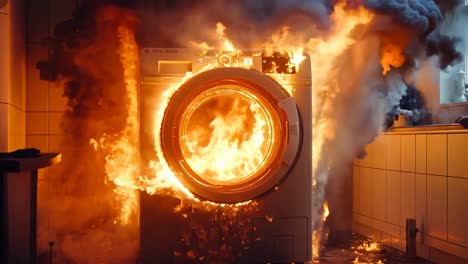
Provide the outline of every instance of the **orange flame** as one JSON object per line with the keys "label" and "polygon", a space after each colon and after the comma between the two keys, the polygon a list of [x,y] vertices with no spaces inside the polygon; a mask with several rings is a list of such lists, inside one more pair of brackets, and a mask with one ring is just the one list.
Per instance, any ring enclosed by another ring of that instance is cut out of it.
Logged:
{"label": "orange flame", "polygon": [[385,33],[384,35],[383,32],[381,37],[382,41],[382,44],[380,52],[381,58],[380,63],[383,68],[383,75],[386,75],[390,71],[392,67],[397,68],[401,67],[405,62],[406,58],[403,52],[409,44],[411,37],[411,33],[409,30],[402,28],[396,28],[394,31]]}
{"label": "orange flame", "polygon": [[391,69],[391,67],[395,67],[397,68],[402,66],[406,59],[400,46],[397,45],[392,43],[388,43],[384,44],[381,50],[381,64],[383,68],[383,75],[386,75]]}
{"label": "orange flame", "polygon": [[273,52],[277,52],[288,55],[291,60],[292,65],[294,65],[298,71],[299,69],[299,65],[305,60],[304,51],[304,41],[302,38],[302,36],[291,34],[288,27],[284,26],[277,32],[272,35],[270,40],[264,44],[265,53],[270,56]]}
{"label": "orange flame", "polygon": [[[335,111],[335,107],[332,103],[322,102],[319,99],[324,96],[329,97],[329,101],[339,93],[340,87],[330,87],[329,82],[330,76],[329,72],[333,72],[333,66],[332,62],[356,41],[350,35],[351,31],[359,25],[363,25],[367,24],[373,19],[374,15],[368,10],[363,7],[355,9],[347,9],[344,0],[335,6],[334,11],[331,15],[331,19],[333,23],[330,33],[326,38],[313,38],[307,41],[306,49],[311,59],[314,93],[313,95],[315,103],[312,106],[314,115],[312,120],[313,130],[312,164],[313,174],[312,184],[315,190],[323,177],[317,170],[320,157],[324,147],[324,143],[335,138],[335,120],[331,117]],[[313,232],[313,241],[312,246],[313,258],[319,257],[320,233],[321,227]]]}
{"label": "orange flame", "polygon": [[232,42],[226,37],[225,33],[226,27],[220,22],[219,21],[216,25],[216,34],[221,44],[221,46],[220,48],[224,51],[228,51],[232,52],[236,51],[236,50]]}
{"label": "orange flame", "polygon": [[328,205],[328,201],[325,201],[323,205],[324,212],[323,215],[322,220],[325,222],[330,213]]}
{"label": "orange flame", "polygon": [[100,147],[108,154],[105,158],[106,162],[105,167],[107,178],[116,185],[114,192],[117,194],[116,199],[120,204],[121,210],[119,221],[123,226],[129,224],[131,216],[137,211],[138,205],[138,193],[139,185],[137,181],[140,169],[139,142],[139,126],[137,93],[138,59],[138,48],[132,30],[125,26],[119,26],[117,30],[119,41],[119,52],[121,64],[123,65],[123,72],[128,102],[128,113],[126,121],[126,126],[120,133],[113,135],[104,135],[99,141],[91,139],[90,143],[94,145],[95,148]]}
{"label": "orange flame", "polygon": [[363,244],[358,246],[357,249],[360,250],[364,250],[368,252],[377,251],[381,250],[380,249],[380,244],[376,242],[369,242],[371,243],[364,242]]}
{"label": "orange flame", "polygon": [[[259,103],[254,100],[247,100],[233,92],[229,94],[225,91],[222,97],[209,99],[204,98],[205,103],[200,104],[190,119],[195,119],[199,122],[189,122],[187,129],[187,133],[184,137],[182,151],[188,163],[194,171],[208,181],[220,184],[226,184],[230,182],[238,182],[252,174],[263,164],[273,140],[269,135],[274,133],[273,128],[269,125],[271,118]],[[213,108],[214,103],[223,105],[227,110],[220,112],[218,108]],[[193,104],[198,104],[195,98]]]}

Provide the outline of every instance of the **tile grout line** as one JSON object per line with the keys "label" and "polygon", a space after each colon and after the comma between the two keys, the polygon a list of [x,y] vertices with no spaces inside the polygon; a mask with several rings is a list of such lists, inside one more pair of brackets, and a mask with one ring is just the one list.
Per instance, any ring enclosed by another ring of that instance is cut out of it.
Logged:
{"label": "tile grout line", "polygon": [[427,214],[427,207],[428,201],[427,192],[428,194],[427,188],[428,184],[427,167],[427,157],[428,143],[427,145],[428,140],[428,136],[426,135],[424,135],[425,143],[425,154],[424,152],[425,158],[425,197],[425,210],[424,214],[425,228],[427,230],[423,230],[426,235],[427,231],[428,221]]}
{"label": "tile grout line", "polygon": [[446,190],[447,194],[446,199],[446,204],[447,208],[446,213],[447,220],[446,225],[446,231],[447,229],[446,235],[446,239],[448,242],[449,221],[449,203],[448,198],[449,194],[448,181],[448,135],[446,135],[446,154],[445,158],[446,162]]}
{"label": "tile grout line", "polygon": [[[400,223],[401,223],[402,215],[403,215],[402,212],[403,211],[402,208],[403,207],[402,204],[402,171],[401,173],[402,167],[402,140],[403,136],[399,135],[400,141],[400,176],[400,181],[399,185],[400,191],[400,215],[398,221]],[[401,233],[400,235],[400,240],[401,238]]]}
{"label": "tile grout line", "polygon": [[[50,19],[51,12],[50,8],[51,8],[49,0],[47,0],[47,33],[49,40],[50,38],[50,31],[51,17]],[[50,108],[50,80],[48,80],[47,87],[48,87],[47,91],[48,95],[47,102],[47,109],[49,112]],[[48,195],[50,198],[51,192],[51,184],[49,179],[47,183],[48,187]],[[50,147],[50,143],[49,136],[46,137],[47,145],[47,151],[49,152]],[[48,227],[50,230],[51,226],[51,218],[49,213],[47,217],[48,221]],[[50,58],[50,48],[47,48],[47,60],[51,59]],[[47,132],[49,132],[49,122],[48,120]]]}

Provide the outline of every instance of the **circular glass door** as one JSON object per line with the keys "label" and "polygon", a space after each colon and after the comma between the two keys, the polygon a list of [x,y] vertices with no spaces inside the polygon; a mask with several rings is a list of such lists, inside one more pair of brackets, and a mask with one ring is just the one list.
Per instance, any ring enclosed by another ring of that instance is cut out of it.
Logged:
{"label": "circular glass door", "polygon": [[198,74],[183,84],[172,98],[166,110],[162,126],[161,141],[165,157],[170,167],[186,187],[195,194],[207,200],[226,203],[240,202],[252,199],[270,190],[285,177],[298,153],[300,131],[297,109],[293,99],[272,79],[257,71],[238,68],[220,68]]}

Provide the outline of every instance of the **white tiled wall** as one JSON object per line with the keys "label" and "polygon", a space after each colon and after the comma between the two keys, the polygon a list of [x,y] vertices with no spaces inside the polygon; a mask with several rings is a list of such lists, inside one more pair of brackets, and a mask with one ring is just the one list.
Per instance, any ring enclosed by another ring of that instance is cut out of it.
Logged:
{"label": "white tiled wall", "polygon": [[396,225],[400,225],[401,201],[401,175],[400,171],[393,171],[387,170],[387,185],[386,200],[387,216],[386,220],[390,223]]}
{"label": "white tiled wall", "polygon": [[359,168],[359,207],[360,211],[359,212],[363,215],[368,216],[372,216],[372,200],[373,202],[372,193],[372,169],[368,168]]}
{"label": "white tiled wall", "polygon": [[448,239],[449,241],[463,246],[468,247],[468,228],[466,227],[467,223],[468,215],[467,205],[468,199],[468,180],[464,179],[457,178],[453,178],[449,177],[448,180]]}
{"label": "white tiled wall", "polygon": [[426,173],[427,155],[427,136],[425,135],[416,135],[415,153],[416,165],[416,172],[419,173]]}
{"label": "white tiled wall", "polygon": [[25,52],[25,43],[24,16],[23,12],[24,8],[24,1],[19,0],[17,1],[9,1],[6,6],[0,9],[0,152],[12,151],[20,148],[24,148],[25,144]]}
{"label": "white tiled wall", "polygon": [[426,231],[428,235],[443,240],[447,240],[447,177],[438,176],[432,175],[427,175],[427,195],[427,205],[427,222]]}
{"label": "white tiled wall", "polygon": [[416,199],[416,177],[415,173],[401,172],[400,180],[401,202],[400,220],[399,225],[401,226],[405,226],[407,218],[416,218],[416,205],[415,207]]}
{"label": "white tiled wall", "polygon": [[436,133],[401,134],[389,133],[380,135],[370,144],[366,148],[367,156],[354,162],[353,175],[353,216],[356,230],[392,246],[405,250],[405,227],[407,218],[415,218],[419,231],[418,240],[418,255],[436,261],[442,251],[468,260],[468,186],[468,131],[448,132],[441,131]]}
{"label": "white tiled wall", "polygon": [[448,175],[450,176],[468,178],[468,148],[465,147],[468,146],[468,134],[455,134],[453,135],[448,135]]}
{"label": "white tiled wall", "polygon": [[372,169],[372,208],[372,217],[377,220],[386,221],[386,190],[387,189],[386,182],[387,176],[385,170],[376,169]]}
{"label": "white tiled wall", "polygon": [[[62,117],[66,109],[66,104],[67,100],[63,97],[64,86],[64,82],[51,82],[40,79],[40,72],[36,65],[40,61],[46,61],[49,57],[49,51],[46,45],[48,37],[53,37],[56,24],[66,20],[70,19],[78,1],[74,0],[28,0],[27,14],[28,14],[27,28],[26,91],[26,146],[37,148],[44,152],[61,152],[62,141],[63,137],[62,121]],[[48,184],[49,176],[55,172],[61,165],[60,163],[45,170],[41,170],[38,179],[38,238],[37,245],[39,249],[47,250],[50,238],[46,234],[55,223],[55,219],[49,216],[48,208],[48,202],[53,191]]]}
{"label": "white tiled wall", "polygon": [[43,43],[49,36],[53,36],[56,24],[71,18],[73,12],[76,7],[77,1],[73,0],[44,0],[34,1],[30,0],[28,8],[28,36],[27,49],[28,53],[27,60],[27,85],[26,108],[27,112],[26,117],[26,143],[28,147],[38,147],[44,152],[60,152],[60,145],[63,137],[62,118],[66,108],[67,99],[63,96],[64,88],[64,83],[59,81],[51,82],[40,79],[40,72],[37,67],[37,63],[42,60],[47,60],[49,56],[49,50]]}
{"label": "white tiled wall", "polygon": [[447,175],[447,134],[436,134],[434,135],[427,135],[427,174],[440,175]]}
{"label": "white tiled wall", "polygon": [[386,154],[387,156],[386,147],[386,138],[384,137],[377,137],[372,145],[372,167],[382,169],[386,169],[387,167],[387,161]]}
{"label": "white tiled wall", "polygon": [[401,137],[400,135],[390,135],[386,137],[385,136],[386,146],[387,168],[389,170],[400,171],[401,169]]}
{"label": "white tiled wall", "polygon": [[416,167],[416,150],[415,152],[416,144],[416,140],[415,135],[401,135],[401,171],[410,172],[414,172]]}

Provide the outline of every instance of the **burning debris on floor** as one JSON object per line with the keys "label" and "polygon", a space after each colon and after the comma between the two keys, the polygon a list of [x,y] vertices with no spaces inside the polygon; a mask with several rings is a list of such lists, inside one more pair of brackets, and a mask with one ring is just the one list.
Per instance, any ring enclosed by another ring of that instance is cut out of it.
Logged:
{"label": "burning debris on floor", "polygon": [[361,235],[354,233],[353,232],[351,240],[345,242],[332,245],[322,245],[320,257],[314,263],[319,263],[324,264],[331,263],[336,264],[347,263],[362,264],[366,263],[391,264],[402,263],[425,264],[429,264],[430,262],[419,258],[413,259],[406,257],[405,253],[398,250],[379,243]]}

